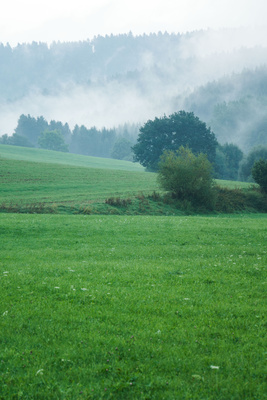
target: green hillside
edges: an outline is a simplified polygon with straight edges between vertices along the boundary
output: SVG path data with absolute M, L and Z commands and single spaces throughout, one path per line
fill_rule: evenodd
M 137 164 L 109 159 L 96 158 L 43 150 L 1 145 L 0 170 L 0 211 L 40 213 L 90 213 L 108 214 L 112 213 L 127 214 L 181 214 L 181 206 L 167 202 L 163 197 L 159 198 L 155 193 L 163 194 L 157 182 L 157 174 L 144 172 L 144 169 Z M 240 211 L 247 209 L 253 211 L 255 201 L 263 202 L 256 197 L 257 193 L 253 193 L 247 204 L 233 193 L 229 199 L 229 192 L 221 194 L 218 208 L 219 212 Z M 251 184 L 221 180 L 217 182 L 220 187 L 231 189 L 242 189 L 247 193 L 250 189 Z M 234 203 L 243 202 L 241 208 Z M 262 211 L 262 204 L 257 209 Z
M 89 168 L 89 167 L 105 169 L 116 169 L 128 171 L 144 172 L 144 168 L 138 163 L 134 163 L 127 161 L 118 160 L 107 158 L 103 158 L 79 155 L 75 154 L 52 151 L 47 150 L 24 147 L 4 145 L 0 145 L 0 157 L 9 159 L 18 160 L 31 161 L 35 162 L 59 164 L 64 164 L 72 166 Z
M 57 164 L 15 160 L 2 159 L 0 162 L 1 178 L 0 176 L 1 188 L 0 203 L 37 204 L 35 203 L 55 204 L 82 205 L 94 202 L 103 202 L 107 197 L 114 196 L 128 196 L 137 194 L 141 191 L 147 194 L 158 188 L 155 174 L 111 169 L 79 167 L 61 164 Z

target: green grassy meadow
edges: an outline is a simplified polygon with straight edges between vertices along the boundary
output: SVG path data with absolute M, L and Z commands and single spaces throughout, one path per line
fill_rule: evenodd
M 0 202 L 10 202 L 22 204 L 33 204 L 37 203 L 56 204 L 66 204 L 71 205 L 78 204 L 82 205 L 94 202 L 103 202 L 107 197 L 114 196 L 128 196 L 136 194 L 141 191 L 148 194 L 158 187 L 156 181 L 156 174 L 153 174 L 111 169 L 76 167 L 62 164 L 42 163 L 16 160 L 0 160 L 1 170 L 1 189 Z
M 72 166 L 90 168 L 110 169 L 131 171 L 138 172 L 144 172 L 145 170 L 139 163 L 135 163 L 119 160 L 86 156 L 68 153 L 33 148 L 5 145 L 0 145 L 0 157 L 7 159 L 13 160 L 30 161 L 40 163 L 62 164 Z
M 161 193 L 155 173 L 145 173 L 143 168 L 139 164 L 123 161 L 82 156 L 44 150 L 0 145 L 0 183 L 1 187 L 0 198 L 0 210 L 12 212 L 38 212 L 93 213 L 104 214 L 117 213 L 144 214 L 148 213 L 155 214 L 182 214 L 179 210 L 164 204 L 160 205 L 143 198 L 150 195 L 154 192 Z M 109 198 L 128 199 L 132 206 L 122 211 L 112 205 L 105 204 L 105 200 Z M 218 181 L 221 187 L 248 189 L 252 184 L 238 182 Z
M 0 399 L 237 399 L 263 399 L 265 391 L 264 380 L 266 332 L 265 315 L 267 215 L 202 217 L 31 215 L 1 214 L 1 247 L 0 275 L 1 283 L 0 322 L 1 326 L 0 379 Z
M 266 315 L 267 214 L 254 213 L 206 215 L 173 215 L 174 210 L 162 205 L 165 215 L 126 215 L 103 215 L 106 211 L 105 199 L 112 197 L 128 198 L 138 196 L 138 213 L 149 213 L 149 204 L 144 196 L 158 190 L 156 174 L 146 173 L 136 164 L 124 162 L 124 168 L 119 168 L 115 160 L 96 159 L 68 154 L 7 146 L 0 146 L 0 204 L 10 205 L 9 212 L 0 212 L 0 400 L 53 399 L 67 400 L 110 399 L 174 399 L 236 400 L 250 399 L 261 400 L 265 398 L 266 356 Z M 250 185 L 221 181 L 220 186 L 247 189 Z M 72 206 L 76 211 L 79 206 L 89 210 L 82 215 L 70 213 Z M 42 214 L 42 208 L 35 209 L 39 203 L 50 207 L 50 213 Z M 91 216 L 91 206 L 99 207 Z M 17 204 L 16 213 L 12 213 L 12 205 Z M 23 211 L 23 204 L 33 208 Z
M 134 196 L 140 193 L 147 195 L 158 189 L 156 174 L 144 173 L 144 169 L 138 164 L 116 160 L 82 156 L 44 150 L 1 145 L 0 150 L 0 183 L 1 187 L 0 202 L 5 208 L 17 206 L 18 209 L 25 205 L 34 206 L 40 204 L 44 206 L 61 207 L 68 209 L 88 206 L 94 203 L 103 204 L 107 197 L 125 197 Z

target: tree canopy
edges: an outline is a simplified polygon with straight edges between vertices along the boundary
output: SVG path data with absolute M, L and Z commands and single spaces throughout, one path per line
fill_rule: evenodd
M 168 116 L 147 121 L 140 129 L 140 133 L 135 146 L 133 146 L 134 156 L 134 160 L 139 162 L 149 170 L 154 171 L 158 170 L 158 164 L 161 156 L 165 150 L 171 150 L 175 151 L 181 146 L 189 147 L 194 154 L 205 153 L 211 163 L 215 161 L 217 140 L 213 132 L 192 112 L 179 111 Z
M 68 152 L 68 146 L 65 144 L 63 135 L 58 131 L 56 130 L 52 130 L 54 131 L 45 131 L 41 133 L 38 139 L 38 144 L 40 148 L 57 151 Z

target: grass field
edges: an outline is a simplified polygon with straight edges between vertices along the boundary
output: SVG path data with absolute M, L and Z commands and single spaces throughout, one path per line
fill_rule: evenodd
M 1 211 L 22 212 L 46 212 L 64 212 L 71 213 L 75 212 L 96 213 L 108 213 L 119 212 L 126 213 L 126 209 L 122 211 L 117 208 L 104 204 L 107 198 L 114 198 L 131 199 L 132 206 L 128 208 L 127 212 L 133 214 L 145 213 L 158 214 L 176 214 L 180 212 L 176 209 L 165 204 L 161 205 L 148 201 L 144 202 L 143 196 L 147 196 L 155 192 L 160 192 L 156 173 L 145 173 L 143 168 L 139 164 L 108 159 L 101 159 L 44 150 L 1 145 L 0 150 L 0 183 L 1 187 L 0 200 L 0 207 Z M 252 184 L 238 182 L 218 181 L 221 187 L 248 189 Z
M 266 392 L 265 379 L 266 334 L 265 311 L 267 216 L 178 217 L 37 215 L 1 214 L 0 224 L 1 246 L 0 272 L 1 290 L 0 315 L 0 399 L 215 399 L 264 399 Z
M 91 168 L 69 166 L 69 165 L 12 160 L 0 160 L 1 179 L 1 189 L 0 202 L 11 202 L 25 204 L 41 203 L 56 204 L 86 204 L 92 202 L 104 201 L 107 197 L 114 196 L 127 196 L 135 194 L 141 191 L 144 193 L 149 193 L 158 188 L 156 181 L 156 174 L 111 169 Z
M 39 205 L 56 207 L 60 206 L 68 209 L 72 208 L 76 210 L 80 207 L 85 207 L 94 203 L 103 204 L 108 197 L 121 197 L 125 198 L 141 194 L 147 195 L 158 189 L 156 174 L 144 173 L 144 169 L 138 164 L 116 160 L 82 156 L 64 153 L 12 146 L 1 145 L 0 150 L 0 183 L 1 187 L 0 200 L 0 207 L 13 210 L 15 204 L 17 209 L 22 209 L 22 206 L 28 205 L 28 207 Z
M 139 163 L 135 163 L 119 160 L 95 157 L 86 156 L 68 153 L 32 148 L 4 145 L 0 145 L 0 158 L 3 158 L 13 160 L 30 161 L 40 163 L 45 163 L 60 164 L 79 167 L 122 170 L 137 172 L 144 172 L 145 170 Z
M 0 213 L 0 399 L 53 399 L 67 400 L 112 399 L 174 399 L 236 400 L 250 399 L 261 400 L 265 398 L 265 334 L 266 330 L 265 313 L 267 214 L 253 214 L 206 216 L 158 216 L 100 215 L 105 212 L 119 212 L 116 208 L 104 203 L 107 198 L 136 198 L 137 206 L 131 213 L 151 213 L 146 195 L 159 190 L 155 174 L 147 173 L 138 164 L 11 146 L 0 146 L 0 204 L 5 211 L 30 212 L 34 214 Z M 54 215 L 52 211 L 71 213 L 71 209 L 91 214 L 91 206 L 104 207 L 95 210 L 99 215 Z M 249 189 L 249 184 L 219 181 L 221 187 Z M 164 204 L 152 213 L 180 213 Z M 35 214 L 44 210 L 39 204 L 47 205 L 51 214 Z

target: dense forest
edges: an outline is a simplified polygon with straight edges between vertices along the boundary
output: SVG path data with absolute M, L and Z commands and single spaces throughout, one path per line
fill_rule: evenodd
M 267 62 L 266 48 L 261 46 L 233 48 L 226 52 L 221 50 L 221 40 L 228 41 L 231 36 L 237 34 L 233 29 L 219 32 L 196 31 L 185 34 L 174 34 L 162 33 L 139 36 L 134 36 L 130 33 L 113 36 L 98 36 L 90 40 L 75 42 L 54 42 L 49 46 L 45 43 L 30 43 L 19 44 L 13 48 L 9 45 L 0 44 L 0 73 L 1 99 L 13 100 L 26 95 L 32 90 L 37 89 L 45 95 L 59 93 L 67 84 L 90 85 L 103 83 L 107 80 L 128 81 L 134 80 L 138 87 L 146 91 L 148 73 L 158 84 L 172 86 L 177 93 L 182 90 L 206 83 L 232 71 L 240 72 L 245 68 L 253 68 Z
M 135 124 L 126 124 L 110 129 L 105 128 L 99 129 L 92 127 L 88 128 L 83 125 L 79 126 L 76 124 L 72 131 L 67 123 L 64 124 L 60 121 L 51 120 L 49 123 L 42 115 L 36 118 L 29 115 L 22 114 L 19 118 L 17 126 L 12 136 L 5 134 L 0 137 L 0 144 L 14 145 L 26 147 L 37 147 L 61 151 L 68 151 L 73 153 L 91 156 L 120 159 L 132 161 L 132 152 L 131 148 L 136 141 L 139 131 L 139 125 Z M 46 140 L 44 141 L 44 133 L 46 133 Z
M 184 101 L 184 108 L 194 111 L 199 117 L 207 122 L 215 133 L 220 143 L 231 142 L 239 145 L 243 151 L 248 152 L 252 147 L 263 144 L 267 146 L 267 66 L 262 66 L 252 70 L 246 69 L 239 74 L 234 73 L 195 89 Z
M 66 145 L 63 149 L 80 154 L 131 159 L 131 146 L 136 143 L 140 126 L 148 120 L 182 110 L 192 112 L 212 128 L 221 147 L 231 142 L 246 154 L 257 145 L 267 145 L 267 54 L 265 42 L 253 37 L 253 32 L 230 29 L 215 31 L 197 31 L 184 34 L 161 33 L 137 36 L 130 34 L 99 36 L 81 42 L 25 43 L 12 47 L 8 44 L 0 44 L 0 129 L 1 143 L 34 146 L 46 146 L 44 136 L 40 138 L 42 132 L 54 132 L 54 139 L 58 133 Z

